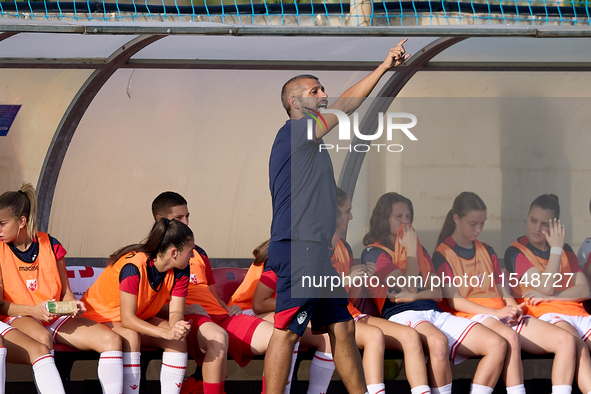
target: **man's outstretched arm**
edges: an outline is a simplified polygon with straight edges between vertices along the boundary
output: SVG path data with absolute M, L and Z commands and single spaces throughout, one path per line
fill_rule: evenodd
M 352 114 L 363 102 L 375 87 L 381 78 L 387 71 L 400 65 L 411 56 L 405 50 L 403 46 L 407 39 L 404 39 L 391 49 L 383 62 L 373 71 L 342 94 L 329 109 L 335 109 L 344 112 L 348 115 Z M 327 129 L 317 124 L 315 130 L 316 139 L 319 140 L 338 124 L 338 119 L 336 115 L 332 114 L 322 114 L 326 123 Z

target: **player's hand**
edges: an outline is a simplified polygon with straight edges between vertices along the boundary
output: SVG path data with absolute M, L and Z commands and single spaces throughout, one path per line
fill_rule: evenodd
M 77 310 L 70 315 L 73 318 L 77 317 L 81 315 L 87 311 L 86 307 L 85 309 L 85 305 L 82 301 L 76 300 Z
M 550 247 L 558 247 L 562 248 L 564 246 L 565 232 L 565 228 L 561 223 L 559 219 L 554 218 L 549 221 L 549 233 L 545 231 L 542 231 Z
M 233 305 L 233 306 L 228 307 L 227 311 L 229 316 L 234 316 L 242 314 L 242 312 L 241 308 L 237 305 Z
M 522 303 L 516 306 L 516 314 L 512 317 L 507 318 L 505 321 L 508 326 L 512 327 L 516 325 L 522 321 L 523 317 L 523 308 L 525 304 L 525 302 Z
M 191 327 L 190 323 L 183 320 L 179 320 L 174 326 L 170 328 L 165 339 L 172 340 L 180 340 L 186 337 L 190 331 Z
M 368 275 L 368 268 L 366 265 L 362 264 L 357 264 L 359 265 L 354 265 L 349 271 L 347 275 L 348 277 L 352 279 L 356 277 L 363 277 L 364 275 Z
M 416 298 L 416 293 L 413 293 L 408 290 L 404 288 L 402 289 L 397 289 L 394 292 L 392 289 L 388 291 L 387 295 L 390 301 L 394 303 L 406 303 L 414 301 L 416 301 L 417 297 Z
M 55 316 L 55 314 L 49 312 L 47 305 L 48 301 L 55 301 L 55 299 L 50 299 L 52 300 L 45 301 L 37 305 L 33 308 L 33 311 L 31 317 L 33 317 L 42 322 L 51 322 Z
M 529 290 L 524 296 L 527 305 L 535 306 L 543 302 L 550 302 L 554 300 L 554 297 L 550 297 L 535 290 Z
M 365 264 L 367 267 L 367 272 L 370 277 L 374 276 L 377 268 L 376 263 L 370 262 L 369 262 Z
M 405 49 L 404 49 L 403 45 L 408 39 L 406 38 L 399 42 L 395 48 L 391 48 L 383 63 L 384 66 L 389 69 L 397 67 L 410 57 L 410 54 L 406 53 Z
M 206 316 L 209 317 L 208 313 L 206 311 L 201 305 L 197 304 L 193 304 L 189 305 L 185 305 L 185 315 L 193 315 L 193 314 Z
M 507 305 L 506 306 L 500 309 L 496 310 L 495 315 L 498 319 L 502 321 L 506 319 L 510 320 L 513 319 L 517 319 L 519 314 L 517 306 Z
M 402 228 L 402 233 L 399 238 L 400 246 L 404 247 L 407 251 L 407 253 L 413 251 L 418 254 L 417 247 L 418 249 L 418 237 L 415 230 L 412 226 L 408 225 L 404 225 Z

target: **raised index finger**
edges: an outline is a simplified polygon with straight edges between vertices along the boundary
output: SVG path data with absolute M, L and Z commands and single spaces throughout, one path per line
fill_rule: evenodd
M 397 44 L 397 46 L 401 46 L 409 39 L 407 38 L 404 39 Z

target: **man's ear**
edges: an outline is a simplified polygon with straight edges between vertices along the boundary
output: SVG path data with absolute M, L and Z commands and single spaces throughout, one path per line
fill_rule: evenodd
M 296 98 L 290 98 L 289 101 L 290 104 L 293 109 L 295 109 L 299 110 L 300 108 L 300 103 L 298 99 Z

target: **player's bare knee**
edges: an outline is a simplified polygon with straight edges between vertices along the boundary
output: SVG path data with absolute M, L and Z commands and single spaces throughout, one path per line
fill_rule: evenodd
M 221 328 L 212 332 L 208 332 L 206 336 L 207 342 L 207 349 L 227 349 L 229 340 L 228 334 L 225 330 Z
M 122 351 L 122 340 L 121 336 L 111 330 L 106 329 L 102 332 L 100 344 L 100 349 L 98 349 L 99 352 L 114 351 Z
M 522 351 L 521 350 L 521 340 L 519 335 L 515 331 L 511 330 L 511 332 L 505 336 L 504 340 L 505 339 L 508 345 L 508 351 L 510 351 L 514 353 Z M 496 344 L 491 345 L 496 347 Z
M 503 362 L 499 360 L 504 360 L 507 353 L 508 352 L 512 351 L 513 346 L 519 346 L 519 338 L 516 339 L 517 343 L 510 345 L 508 341 L 504 338 L 496 334 L 488 336 L 485 347 L 484 355 L 497 359 L 501 362 Z M 520 349 L 519 347 L 516 349 Z
M 52 333 L 46 330 L 42 330 L 37 333 L 33 338 L 34 339 L 38 342 L 44 345 L 49 349 L 53 349 L 53 337 Z
M 126 330 L 125 334 L 122 337 L 122 343 L 123 351 L 139 352 L 141 346 L 141 335 L 134 331 L 130 330 Z
M 403 335 L 400 335 L 398 339 L 400 342 L 404 352 L 413 351 L 417 349 L 422 347 L 422 345 L 419 333 L 415 329 L 410 328 L 403 330 Z
M 578 346 L 577 339 L 578 339 L 568 332 L 564 332 L 559 335 L 554 335 L 551 341 L 548 342 L 551 344 L 551 349 L 553 353 L 558 354 L 560 353 L 565 354 L 576 354 Z M 584 346 L 584 344 L 581 345 Z
M 428 350 L 430 358 L 434 361 L 439 361 L 448 362 L 449 358 L 449 350 L 447 337 L 443 334 L 439 335 L 433 335 L 428 338 Z

